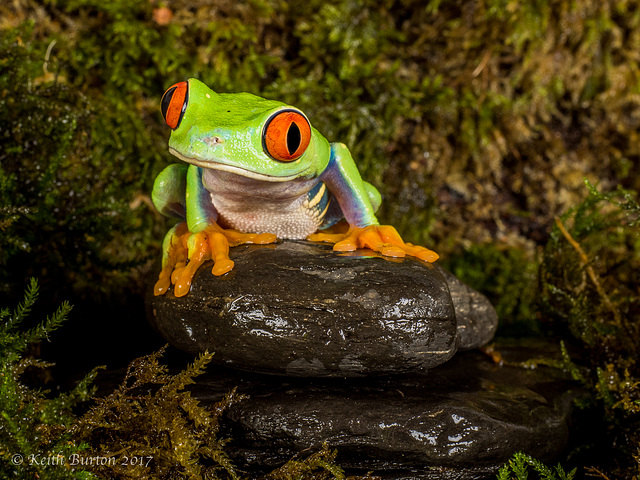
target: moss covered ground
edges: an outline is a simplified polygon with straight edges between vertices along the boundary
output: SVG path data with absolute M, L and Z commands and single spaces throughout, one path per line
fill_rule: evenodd
M 129 363 L 112 350 L 115 343 L 125 351 L 146 354 L 160 342 L 146 338 L 141 300 L 145 281 L 169 223 L 154 211 L 149 199 L 153 178 L 173 159 L 165 149 L 169 133 L 159 112 L 159 99 L 168 85 L 195 76 L 222 93 L 245 91 L 297 105 L 329 140 L 347 143 L 364 177 L 384 193 L 380 221 L 394 224 L 408 241 L 424 244 L 440 252 L 443 265 L 492 299 L 501 317 L 499 335 L 554 335 L 581 354 L 562 363 L 593 395 L 583 408 L 585 418 L 602 418 L 567 455 L 566 462 L 603 479 L 640 477 L 639 273 L 638 200 L 640 174 L 640 2 L 629 0 L 439 0 L 325 1 L 287 2 L 283 0 L 15 0 L 0 4 L 0 306 L 14 306 L 33 276 L 40 281 L 42 312 L 52 311 L 65 299 L 76 305 L 68 333 L 41 347 L 57 359 L 60 370 L 78 368 L 77 356 L 112 366 Z M 98 327 L 101 343 L 93 340 Z

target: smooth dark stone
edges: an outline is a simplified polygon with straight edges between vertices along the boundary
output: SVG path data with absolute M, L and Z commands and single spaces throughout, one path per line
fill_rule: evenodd
M 239 392 L 250 396 L 229 409 L 225 434 L 234 439 L 230 445 L 236 461 L 249 469 L 269 469 L 281 464 L 293 456 L 318 449 L 325 443 L 339 451 L 338 463 L 345 468 L 361 471 L 371 470 L 385 478 L 474 479 L 489 477 L 516 452 L 522 451 L 544 461 L 552 461 L 563 448 L 568 438 L 568 424 L 572 401 L 577 396 L 567 379 L 559 371 L 544 367 L 533 369 L 497 365 L 480 352 L 461 352 L 447 363 L 429 371 L 426 375 L 361 379 L 299 379 L 228 372 L 208 373 L 199 377 L 192 394 L 206 404 L 216 402 L 226 390 L 237 385 Z M 519 354 L 525 359 L 528 351 L 520 349 Z M 528 357 L 540 353 L 529 349 Z
M 403 259 L 388 259 L 368 250 L 343 255 L 332 251 L 329 245 L 306 242 L 287 241 L 266 246 L 240 246 L 230 249 L 236 268 L 222 277 L 213 277 L 207 263 L 195 275 L 189 295 L 176 299 L 171 291 L 162 296 L 148 298 L 151 323 L 165 339 L 178 348 L 193 353 L 209 350 L 215 352 L 215 361 L 232 367 L 255 372 L 301 376 L 353 376 L 423 372 L 448 360 L 455 354 L 462 338 L 462 348 L 474 348 L 491 340 L 497 323 L 495 312 L 485 299 L 448 274 L 449 286 L 440 268 L 410 257 Z
M 492 305 L 486 297 L 465 284 L 448 271 L 440 269 L 448 284 L 455 311 L 460 339 L 459 350 L 470 350 L 484 346 L 492 339 L 496 331 L 498 323 L 497 313 Z

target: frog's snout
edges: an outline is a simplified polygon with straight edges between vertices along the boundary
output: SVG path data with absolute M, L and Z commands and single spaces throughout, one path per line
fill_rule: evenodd
M 188 82 L 184 81 L 175 84 L 168 89 L 164 94 L 161 101 L 161 111 L 164 119 L 168 126 L 174 130 L 180 125 L 188 104 Z

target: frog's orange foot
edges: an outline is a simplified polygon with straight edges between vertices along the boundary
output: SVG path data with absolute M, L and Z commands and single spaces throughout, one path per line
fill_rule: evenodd
M 403 257 L 407 255 L 413 256 L 428 262 L 435 262 L 439 257 L 437 253 L 424 247 L 418 246 L 404 242 L 394 227 L 386 225 L 371 225 L 363 228 L 355 227 L 350 229 L 345 233 L 317 233 L 309 236 L 307 240 L 334 243 L 333 249 L 337 251 L 351 251 L 361 248 L 369 248 L 385 256 L 398 257 Z
M 272 243 L 277 239 L 276 235 L 268 233 L 256 234 L 247 234 L 232 230 L 223 229 L 216 224 L 211 224 L 202 231 L 197 233 L 189 232 L 184 222 L 170 231 L 165 239 L 164 246 L 163 267 L 153 291 L 156 296 L 164 294 L 172 283 L 174 287 L 174 296 L 179 297 L 184 296 L 189 292 L 192 280 L 199 267 L 207 260 L 214 259 L 212 274 L 218 276 L 222 275 L 233 269 L 234 263 L 229 257 L 229 247 L 247 243 L 263 244 Z

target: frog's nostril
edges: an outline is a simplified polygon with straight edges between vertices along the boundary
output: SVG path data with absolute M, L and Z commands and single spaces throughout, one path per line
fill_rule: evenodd
M 164 94 L 161 101 L 161 111 L 164 119 L 168 126 L 174 129 L 178 128 L 183 117 L 188 103 L 188 82 L 184 81 L 171 86 Z
M 224 143 L 224 139 L 220 137 L 215 136 L 211 137 L 204 137 L 203 142 L 212 147 L 213 146 Z

